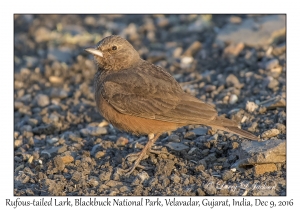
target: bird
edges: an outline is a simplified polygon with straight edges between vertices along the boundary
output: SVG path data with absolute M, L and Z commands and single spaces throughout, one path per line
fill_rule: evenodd
M 104 118 L 112 125 L 120 130 L 131 133 L 135 135 L 148 135 L 148 142 L 139 153 L 128 154 L 138 156 L 134 163 L 126 170 L 121 169 L 126 175 L 130 175 L 134 171 L 136 167 L 146 168 L 140 165 L 140 161 L 149 153 L 154 151 L 150 148 L 163 133 L 170 132 L 187 125 L 203 125 L 235 134 L 251 140 L 259 140 L 255 135 L 243 130 L 238 127 L 238 123 L 227 118 L 219 116 L 215 108 L 211 105 L 185 92 L 177 81 L 164 69 L 147 61 L 142 59 L 139 54 L 127 40 L 117 35 L 112 35 L 102 39 L 94 48 L 88 48 L 84 50 L 93 55 L 95 63 L 97 67 L 97 71 L 94 77 L 94 95 L 97 109 Z

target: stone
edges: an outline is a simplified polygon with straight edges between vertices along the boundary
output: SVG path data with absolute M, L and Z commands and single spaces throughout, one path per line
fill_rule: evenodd
M 124 137 L 121 137 L 117 139 L 116 144 L 118 147 L 122 147 L 126 146 L 127 143 L 128 145 L 129 141 L 128 139 Z
M 38 106 L 43 107 L 44 107 L 50 104 L 50 101 L 48 96 L 44 94 L 40 94 L 36 95 L 35 99 Z
M 238 79 L 234 74 L 231 74 L 227 76 L 226 81 L 226 85 L 229 87 L 233 87 L 240 88 L 244 85 L 240 84 L 240 83 Z
M 106 153 L 102 151 L 98 151 L 95 155 L 95 158 L 99 159 L 100 158 L 104 157 Z
M 232 94 L 231 96 L 230 94 L 229 103 L 231 104 L 235 104 L 238 100 L 238 96 L 234 94 Z
M 86 135 L 97 136 L 107 134 L 107 129 L 106 127 L 92 126 L 87 126 L 89 127 L 80 130 L 80 132 L 82 135 Z
M 268 45 L 272 43 L 276 39 L 282 36 L 285 36 L 286 30 L 286 20 L 285 15 L 268 15 L 252 18 L 250 17 L 245 19 L 239 24 L 235 24 L 229 23 L 219 31 L 215 41 L 220 42 L 232 43 L 234 44 L 243 43 L 248 46 L 253 47 L 260 47 Z
M 190 139 L 191 140 L 195 138 L 196 136 L 194 132 L 190 131 L 189 130 L 186 134 L 185 132 L 184 138 L 186 139 Z
M 269 130 L 268 130 L 262 133 L 261 137 L 264 138 L 270 138 L 278 135 L 280 132 L 278 129 L 271 129 Z
M 286 100 L 280 96 L 276 96 L 276 97 L 260 102 L 259 105 L 264 107 L 268 109 L 273 109 L 282 107 L 286 107 Z
M 57 170 L 62 171 L 63 171 L 65 167 L 65 163 L 64 163 L 62 158 L 60 156 L 56 156 L 54 159 L 54 164 L 57 169 Z
M 261 164 L 255 165 L 254 170 L 255 175 L 259 175 L 269 172 L 277 171 L 277 168 L 275 164 L 273 163 L 269 163 L 271 164 Z
M 258 141 L 246 141 L 241 143 L 239 149 L 234 153 L 239 157 L 239 161 L 234 164 L 238 166 L 239 167 L 249 167 L 247 166 L 252 165 L 254 166 L 258 164 L 280 163 L 284 163 L 286 160 L 286 140 L 274 139 L 276 140 Z
M 196 128 L 190 131 L 194 133 L 195 133 L 196 136 L 202 136 L 207 134 L 208 129 L 203 127 L 198 127 L 200 128 Z
M 180 142 L 180 139 L 178 135 L 173 134 L 168 137 L 168 141 L 175 142 Z
M 73 156 L 69 155 L 61 157 L 62 160 L 64 164 L 68 164 L 73 162 L 74 160 Z
M 173 142 L 169 142 L 166 146 L 170 148 L 171 150 L 180 151 L 186 150 L 190 148 L 184 144 L 180 143 Z
M 178 175 L 174 174 L 171 176 L 171 180 L 175 183 L 179 183 L 181 179 L 180 178 Z
M 233 176 L 233 172 L 231 170 L 227 170 L 222 173 L 222 177 L 223 181 L 226 181 L 232 178 Z
M 250 113 L 254 112 L 258 107 L 258 105 L 256 103 L 247 101 L 246 106 L 246 108 L 245 109 Z
M 110 180 L 108 181 L 104 184 L 110 187 L 122 186 L 125 185 L 121 182 L 116 181 L 112 180 Z

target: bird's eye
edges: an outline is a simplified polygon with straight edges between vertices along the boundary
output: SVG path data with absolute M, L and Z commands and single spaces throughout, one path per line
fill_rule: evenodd
M 118 47 L 114 46 L 113 45 L 112 50 L 117 50 L 117 48 Z

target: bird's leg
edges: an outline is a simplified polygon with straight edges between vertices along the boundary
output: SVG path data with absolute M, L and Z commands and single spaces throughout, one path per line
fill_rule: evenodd
M 139 155 L 137 159 L 135 161 L 133 165 L 129 168 L 125 170 L 121 170 L 127 174 L 125 175 L 130 175 L 134 170 L 137 167 L 144 168 L 144 167 L 139 165 L 140 162 L 147 153 L 147 152 L 151 150 L 151 147 L 159 137 L 162 134 L 160 133 L 159 133 L 155 135 L 156 136 L 150 135 L 148 136 L 149 140 L 145 146 L 142 151 L 137 154 L 136 153 L 131 155 L 131 156 L 135 155 Z

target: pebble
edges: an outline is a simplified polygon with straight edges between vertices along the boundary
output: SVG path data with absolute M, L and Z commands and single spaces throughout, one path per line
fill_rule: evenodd
M 232 94 L 231 96 L 230 94 L 229 103 L 231 104 L 235 104 L 238 100 L 238 96 L 234 94 Z
M 138 179 L 139 177 L 140 183 L 141 184 L 146 180 L 150 178 L 147 172 L 143 171 L 137 175 Z
M 50 101 L 48 96 L 44 94 L 39 94 L 35 97 L 36 103 L 37 101 L 38 106 L 43 107 L 47 106 L 48 104 L 49 106 Z
M 222 177 L 223 181 L 226 181 L 232 178 L 233 176 L 233 174 L 231 170 L 227 170 L 222 173 Z
M 268 83 L 268 88 L 272 89 L 278 86 L 279 84 L 278 80 L 277 79 L 273 79 L 269 81 L 271 82 Z
M 61 157 L 62 160 L 64 164 L 68 164 L 73 162 L 74 160 L 73 156 L 68 155 L 66 156 Z
M 265 68 L 266 70 L 270 70 L 278 66 L 279 64 L 279 63 L 278 59 L 273 59 L 269 61 L 265 64 Z
M 62 89 L 57 88 L 53 88 L 51 92 L 50 93 L 50 97 L 52 98 L 56 98 L 63 99 L 68 97 L 68 92 Z
M 175 183 L 179 183 L 181 179 L 178 175 L 174 174 L 172 175 L 171 176 L 171 180 Z
M 54 84 L 62 84 L 64 80 L 63 79 L 62 77 L 52 76 L 50 76 L 49 79 L 50 82 Z
M 238 79 L 234 74 L 231 74 L 227 76 L 226 81 L 226 85 L 229 87 L 233 87 L 240 88 L 244 85 L 241 85 Z
M 173 134 L 168 137 L 168 141 L 175 142 L 180 142 L 180 139 L 178 135 Z
M 54 159 L 54 164 L 56 168 L 60 171 L 63 171 L 65 167 L 65 163 L 64 163 L 62 158 L 60 156 L 56 156 Z
M 104 157 L 106 153 L 102 151 L 98 151 L 95 155 L 95 158 L 98 159 Z
M 190 139 L 191 140 L 195 138 L 196 136 L 197 135 L 193 132 L 191 131 L 187 131 L 189 132 L 185 133 L 184 138 L 186 139 Z
M 215 90 L 216 90 L 216 86 L 214 85 L 206 85 L 204 89 L 205 89 L 206 92 L 211 92 Z
M 250 101 L 251 102 L 247 101 L 245 109 L 250 113 L 254 112 L 258 107 L 259 106 L 255 103 Z
M 118 147 L 122 147 L 126 146 L 127 143 L 128 145 L 129 140 L 128 139 L 124 137 L 121 137 L 117 139 L 116 144 Z
M 20 147 L 23 143 L 23 141 L 19 139 L 18 139 L 14 141 L 14 147 L 16 148 Z
M 274 163 L 270 163 L 268 164 L 261 164 L 255 165 L 254 170 L 255 175 L 259 175 L 269 172 L 277 171 L 277 168 L 275 164 Z
M 170 148 L 172 150 L 178 151 L 182 151 L 190 148 L 184 144 L 180 143 L 173 142 L 169 142 L 166 146 Z
M 209 182 L 205 184 L 204 187 L 203 186 L 205 192 L 209 195 L 215 195 L 217 191 L 215 186 Z
M 89 127 L 80 130 L 80 133 L 84 135 L 89 135 L 96 136 L 103 135 L 107 134 L 107 128 L 105 127 L 101 127 L 97 126 L 93 127 L 91 126 L 87 126 Z
M 55 137 L 54 138 L 48 139 L 46 141 L 47 143 L 52 145 L 56 143 L 56 141 L 57 143 L 59 139 Z
M 208 130 L 209 129 L 202 127 L 198 127 L 200 128 L 196 128 L 190 131 L 194 133 L 195 133 L 196 136 L 202 136 L 207 134 Z
M 270 138 L 278 135 L 280 132 L 278 129 L 271 129 L 269 130 L 268 130 L 262 133 L 264 134 L 260 135 L 263 137 L 261 138 Z
M 198 148 L 194 147 L 190 150 L 189 150 L 188 154 L 190 155 L 194 153 L 194 151 L 198 150 L 196 149 Z

